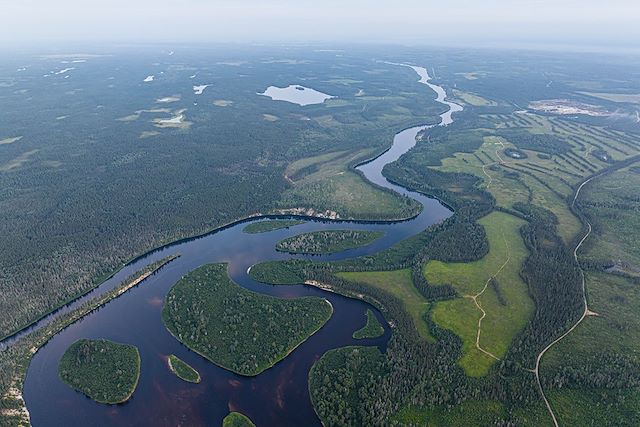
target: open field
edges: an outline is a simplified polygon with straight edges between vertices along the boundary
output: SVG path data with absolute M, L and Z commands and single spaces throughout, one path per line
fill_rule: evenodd
M 485 188 L 495 197 L 498 206 L 510 208 L 517 202 L 531 202 L 555 213 L 559 223 L 558 229 L 566 244 L 571 242 L 580 229 L 580 222 L 568 208 L 567 199 L 572 193 L 574 186 L 586 177 L 608 166 L 610 161 L 622 160 L 640 152 L 640 137 L 613 130 L 530 113 L 515 113 L 507 115 L 486 115 L 496 129 L 483 138 L 483 144 L 476 151 L 459 153 L 443 160 L 438 169 L 444 171 L 470 173 L 483 179 Z M 538 145 L 536 149 L 526 140 L 527 135 L 553 137 L 558 143 L 562 143 L 565 151 Z M 513 159 L 503 152 L 509 148 L 513 149 L 520 148 L 528 156 L 523 159 Z
M 285 177 L 293 186 L 285 192 L 279 204 L 283 213 L 292 212 L 285 209 L 296 208 L 312 209 L 319 213 L 329 212 L 339 218 L 378 219 L 399 219 L 413 216 L 419 212 L 420 206 L 415 201 L 370 185 L 358 174 L 351 170 L 351 166 L 374 155 L 375 151 L 366 149 L 357 151 L 341 151 L 315 157 L 302 159 L 289 165 L 285 172 Z
M 387 291 L 401 300 L 406 311 L 411 317 L 415 326 L 421 337 L 427 340 L 432 340 L 427 324 L 424 319 L 428 312 L 430 305 L 422 295 L 418 291 L 413 284 L 410 270 L 406 269 L 404 270 L 369 272 L 345 272 L 337 274 L 338 276 L 351 281 L 355 281 L 365 283 L 371 286 Z
M 83 393 L 99 403 L 114 404 L 125 402 L 131 397 L 137 386 L 140 373 L 140 356 L 138 350 L 135 346 L 117 343 L 106 340 L 92 340 L 82 339 L 74 343 L 65 351 L 60 362 L 59 369 L 60 378 L 71 387 Z
M 459 363 L 471 377 L 485 375 L 496 360 L 476 347 L 476 340 L 478 333 L 478 322 L 483 314 L 471 297 L 476 297 L 478 303 L 487 314 L 483 319 L 479 343 L 481 348 L 498 358 L 502 358 L 516 334 L 524 327 L 534 308 L 525 284 L 519 276 L 522 263 L 528 254 L 521 237 L 519 229 L 525 221 L 511 215 L 500 212 L 494 212 L 478 221 L 485 228 L 489 244 L 489 253 L 479 261 L 464 263 L 445 263 L 438 261 L 429 261 L 424 268 L 424 273 L 429 283 L 434 285 L 451 284 L 462 298 L 436 303 L 432 313 L 433 320 L 442 327 L 452 330 L 463 339 L 463 355 Z
M 167 296 L 162 315 L 163 322 L 174 337 L 191 349 L 219 366 L 242 375 L 251 376 L 259 374 L 287 356 L 294 349 L 323 326 L 333 312 L 329 302 L 319 298 L 279 299 L 248 291 L 232 282 L 227 275 L 225 264 L 209 264 L 192 271 L 175 284 Z

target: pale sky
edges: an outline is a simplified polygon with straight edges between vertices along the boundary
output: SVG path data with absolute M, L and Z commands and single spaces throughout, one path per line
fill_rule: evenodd
M 201 42 L 206 43 L 229 42 L 376 42 L 426 44 L 511 44 L 526 43 L 628 46 L 640 46 L 640 0 L 446 0 L 442 1 L 418 0 L 99 0 L 0 0 L 0 43 L 9 47 L 27 43 L 118 42 Z

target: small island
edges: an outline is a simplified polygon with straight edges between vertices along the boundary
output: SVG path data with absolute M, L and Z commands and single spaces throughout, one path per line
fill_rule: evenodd
M 263 233 L 280 229 L 288 228 L 297 225 L 302 224 L 306 221 L 296 220 L 271 220 L 269 221 L 261 221 L 252 223 L 243 228 L 243 232 L 251 234 Z
M 223 420 L 222 427 L 255 427 L 255 425 L 248 417 L 241 413 L 237 412 L 230 412 Z
M 65 352 L 59 364 L 59 376 L 64 382 L 74 389 L 83 393 L 92 399 L 100 403 L 111 404 L 123 403 L 131 397 L 137 386 L 140 373 L 140 357 L 138 349 L 134 346 L 102 339 L 98 340 L 81 339 L 72 344 Z
M 176 376 L 185 381 L 193 383 L 199 383 L 201 380 L 199 373 L 192 367 L 188 364 L 176 356 L 172 354 L 167 359 L 167 361 L 169 368 Z
M 232 282 L 228 277 L 225 264 L 209 264 L 192 271 L 176 283 L 167 295 L 161 318 L 169 332 L 186 346 L 219 366 L 241 375 L 254 376 L 269 368 L 282 359 L 322 327 L 331 316 L 333 310 L 331 305 L 325 298 L 309 297 L 290 299 L 281 299 L 249 291 Z
M 359 339 L 376 338 L 382 336 L 384 333 L 384 329 L 372 311 L 373 310 L 367 309 L 366 313 L 367 321 L 364 327 L 358 330 L 353 333 L 353 339 Z
M 282 240 L 276 244 L 276 249 L 282 252 L 286 252 L 294 254 L 324 254 L 343 251 L 349 249 L 367 245 L 371 243 L 384 235 L 382 232 L 378 232 L 359 230 L 332 230 L 328 231 L 321 231 L 301 234 Z

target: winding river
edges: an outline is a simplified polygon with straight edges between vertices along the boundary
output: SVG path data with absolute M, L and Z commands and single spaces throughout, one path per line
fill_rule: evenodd
M 388 182 L 382 174 L 383 166 L 396 160 L 415 145 L 417 133 L 431 126 L 419 126 L 401 131 L 395 136 L 392 147 L 382 155 L 358 168 L 369 181 L 415 199 L 423 205 L 422 213 L 410 220 L 392 223 L 361 223 L 353 221 L 333 221 L 311 220 L 292 228 L 259 234 L 246 234 L 241 230 L 250 222 L 269 220 L 264 217 L 243 221 L 201 237 L 169 245 L 133 261 L 89 294 L 60 311 L 71 310 L 83 302 L 114 287 L 145 266 L 168 255 L 180 253 L 181 257 L 164 267 L 140 285 L 57 334 L 35 354 L 28 370 L 23 393 L 34 426 L 106 425 L 218 425 L 230 410 L 238 410 L 250 417 L 258 425 L 320 425 L 309 398 L 308 373 L 314 362 L 327 350 L 348 345 L 378 346 L 384 352 L 391 332 L 380 312 L 373 310 L 385 328 L 384 336 L 375 339 L 353 340 L 352 333 L 364 325 L 368 304 L 309 286 L 274 286 L 257 283 L 247 275 L 248 268 L 258 262 L 306 257 L 275 252 L 276 241 L 304 232 L 338 229 L 385 231 L 384 237 L 367 246 L 324 256 L 313 256 L 315 261 L 330 261 L 378 252 L 448 217 L 453 213 L 438 201 Z M 323 328 L 301 345 L 285 359 L 256 377 L 243 377 L 220 368 L 183 346 L 168 333 L 161 322 L 161 311 L 166 293 L 182 276 L 201 265 L 213 262 L 227 262 L 231 279 L 247 289 L 283 298 L 318 296 L 328 299 L 334 307 L 333 315 Z M 115 406 L 98 404 L 62 383 L 57 374 L 58 362 L 68 346 L 79 338 L 104 338 L 136 345 L 141 353 L 141 375 L 137 390 L 127 403 Z M 201 384 L 186 383 L 170 373 L 164 358 L 172 352 L 201 372 Z M 420 82 L 435 90 L 438 102 L 447 106 L 439 125 L 451 124 L 453 112 L 462 110 L 462 106 L 446 101 L 445 89 L 431 83 L 426 68 L 410 66 L 420 77 Z M 31 328 L 6 341 L 5 345 L 49 321 L 59 311 L 37 323 Z

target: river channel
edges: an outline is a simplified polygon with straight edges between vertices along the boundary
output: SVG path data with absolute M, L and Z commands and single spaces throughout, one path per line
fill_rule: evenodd
M 34 355 L 26 377 L 23 394 L 34 426 L 185 425 L 219 426 L 230 410 L 237 410 L 247 415 L 259 426 L 302 425 L 306 426 L 321 425 L 311 405 L 308 390 L 308 372 L 315 361 L 327 350 L 348 345 L 378 346 L 384 352 L 391 332 L 379 311 L 373 310 L 385 328 L 384 336 L 375 339 L 353 340 L 352 333 L 364 325 L 369 304 L 305 285 L 275 286 L 257 283 L 247 275 L 248 268 L 261 261 L 300 258 L 328 261 L 375 253 L 420 232 L 452 215 L 451 211 L 437 200 L 388 182 L 382 174 L 383 166 L 396 160 L 415 145 L 417 134 L 430 126 L 417 126 L 397 133 L 391 148 L 382 155 L 358 168 L 369 181 L 417 200 L 424 206 L 422 212 L 411 220 L 389 223 L 362 223 L 355 221 L 308 220 L 303 224 L 286 229 L 257 234 L 245 234 L 242 229 L 251 222 L 270 220 L 264 216 L 243 221 L 204 236 L 169 245 L 139 258 L 127 265 L 89 294 L 60 311 L 72 310 L 87 299 L 105 292 L 154 261 L 176 253 L 182 255 L 134 288 L 57 334 Z M 256 377 L 243 377 L 216 366 L 182 345 L 168 333 L 161 321 L 161 312 L 165 296 L 171 287 L 188 272 L 204 264 L 227 262 L 230 276 L 238 284 L 250 290 L 283 298 L 318 296 L 328 299 L 334 307 L 333 317 L 323 327 L 282 361 Z M 127 403 L 119 405 L 98 404 L 64 384 L 58 377 L 58 362 L 67 347 L 80 338 L 104 338 L 138 346 L 141 356 L 141 377 L 135 393 Z M 324 256 L 308 257 L 277 252 L 274 245 L 280 240 L 300 233 L 333 229 L 384 231 L 385 235 L 370 245 Z M 165 357 L 174 353 L 199 371 L 203 381 L 198 384 L 185 383 L 168 370 Z M 449 125 L 453 119 L 452 114 L 462 110 L 462 106 L 446 101 L 445 89 L 431 83 L 426 68 L 411 66 L 425 85 L 435 91 L 438 101 L 447 107 L 439 125 Z M 22 334 L 42 326 L 59 312 L 44 319 Z M 433 93 L 425 89 L 425 97 Z

